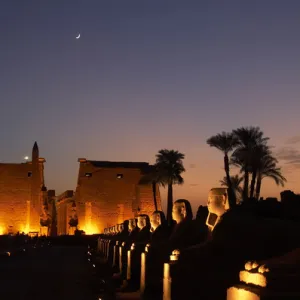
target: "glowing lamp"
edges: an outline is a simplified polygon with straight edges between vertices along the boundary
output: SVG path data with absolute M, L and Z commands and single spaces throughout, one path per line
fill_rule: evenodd
M 176 251 L 175 249 L 172 253 L 172 255 L 170 255 L 170 260 L 173 261 L 177 261 L 179 257 L 180 253 L 180 251 L 176 249 Z

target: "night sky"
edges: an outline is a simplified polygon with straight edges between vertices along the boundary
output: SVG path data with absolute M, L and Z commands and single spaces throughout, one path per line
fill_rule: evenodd
M 222 131 L 229 131 L 240 126 L 260 126 L 269 137 L 288 181 L 285 188 L 299 192 L 300 158 L 300 102 L 300 0 L 203 1 L 175 0 L 170 1 L 158 0 L 113 0 L 25 1 L 1 0 L 0 5 L 0 97 L 1 101 L 0 120 L 0 162 L 22 162 L 24 155 L 30 155 L 34 141 L 39 142 L 40 156 L 46 158 L 45 173 L 47 187 L 60 193 L 67 189 L 75 189 L 77 177 L 79 157 L 96 160 L 133 161 L 145 161 L 153 163 L 158 150 L 163 148 L 179 150 L 185 154 L 185 185 L 175 189 L 175 198 L 185 198 L 191 200 L 194 206 L 205 202 L 209 189 L 217 186 L 224 175 L 222 153 L 206 144 L 206 139 Z M 262 196 L 278 196 L 281 190 L 272 181 L 264 180 Z M 82 33 L 79 41 L 75 38 L 78 33 Z

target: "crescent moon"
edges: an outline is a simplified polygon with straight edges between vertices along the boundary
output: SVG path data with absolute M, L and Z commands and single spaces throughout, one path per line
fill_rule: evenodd
M 76 39 L 79 39 L 81 35 L 80 32 L 77 37 L 76 35 Z

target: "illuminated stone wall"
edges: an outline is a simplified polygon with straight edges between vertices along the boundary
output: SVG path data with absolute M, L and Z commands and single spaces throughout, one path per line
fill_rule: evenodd
M 60 235 L 65 235 L 69 234 L 69 229 L 70 227 L 69 223 L 72 213 L 72 205 L 74 200 L 73 196 L 74 194 L 72 190 L 68 190 L 62 194 L 57 197 L 56 209 L 57 217 L 57 234 Z
M 152 189 L 152 185 L 139 185 L 139 182 L 145 171 L 150 168 L 148 163 L 118 162 L 89 161 L 85 159 L 79 159 L 80 164 L 76 191 L 75 195 L 78 219 L 79 223 L 78 228 L 85 231 L 88 234 L 103 232 L 104 228 L 120 223 L 127 219 L 134 217 L 139 213 L 145 213 L 150 214 L 154 211 L 154 207 Z M 158 208 L 161 209 L 161 203 L 159 190 L 157 187 L 157 194 Z
M 43 172 L 44 168 L 43 164 L 45 160 L 38 157 L 38 149 L 36 144 L 34 150 L 32 162 L 22 163 L 17 164 L 11 163 L 0 163 L 0 234 L 35 231 L 40 232 L 40 225 L 39 216 L 41 208 L 41 202 L 43 198 L 42 187 L 44 184 L 44 177 Z
M 23 164 L 0 164 L 0 234 L 8 233 L 10 230 L 14 232 L 28 230 L 28 221 L 30 217 L 30 211 L 27 207 L 31 199 L 31 181 L 27 173 L 31 171 L 31 164 Z

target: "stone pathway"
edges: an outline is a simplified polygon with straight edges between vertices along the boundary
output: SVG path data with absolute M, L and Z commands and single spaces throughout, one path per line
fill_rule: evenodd
M 83 247 L 72 247 L 54 246 L 35 249 L 30 249 L 25 255 L 17 257 L 9 257 L 12 258 L 0 263 L 0 298 L 10 300 L 76 300 L 98 300 L 98 296 L 94 294 L 90 285 L 91 271 L 86 256 L 87 248 Z

